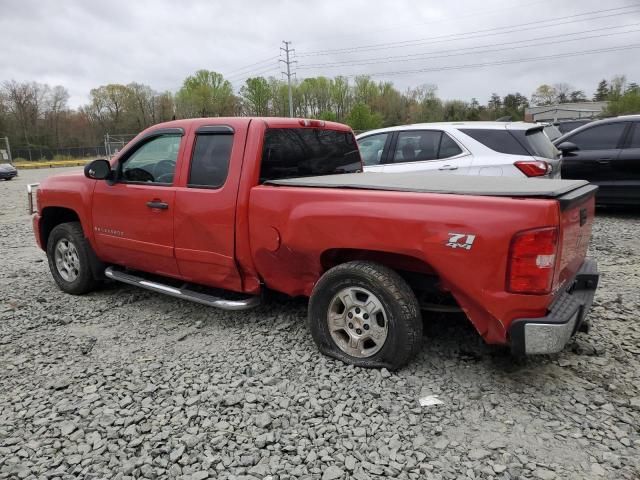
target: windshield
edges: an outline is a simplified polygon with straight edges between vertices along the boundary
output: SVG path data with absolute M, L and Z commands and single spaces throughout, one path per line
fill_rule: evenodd
M 352 132 L 306 128 L 271 128 L 266 131 L 264 141 L 260 181 L 264 181 L 288 178 L 357 172 L 361 170 L 361 157 L 354 137 Z
M 526 136 L 529 146 L 535 156 L 541 157 L 549 159 L 553 159 L 558 158 L 559 152 L 551 142 L 551 140 L 545 134 L 542 129 L 534 129 L 527 131 Z
M 548 125 L 544 126 L 544 132 L 547 136 L 552 142 L 557 138 L 558 138 L 562 135 L 558 128 L 552 125 Z

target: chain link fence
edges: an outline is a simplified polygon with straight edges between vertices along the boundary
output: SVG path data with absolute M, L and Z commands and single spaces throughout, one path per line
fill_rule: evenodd
M 73 159 L 87 159 L 104 157 L 106 153 L 105 147 L 100 145 L 98 146 L 74 147 L 55 148 L 39 147 L 24 147 L 12 148 L 13 161 L 37 161 L 50 160 Z
M 105 156 L 109 159 L 120 151 L 130 141 L 138 134 L 125 134 L 113 135 L 107 133 L 104 138 L 104 142 Z
M 14 161 L 44 161 L 74 159 L 80 159 L 111 158 L 121 150 L 137 134 L 121 134 L 117 135 L 105 134 L 103 145 L 72 147 L 66 147 L 54 148 L 33 146 L 12 148 L 11 153 Z M 2 159 L 2 155 L 0 155 L 0 160 Z M 0 147 L 4 146 L 3 142 Z

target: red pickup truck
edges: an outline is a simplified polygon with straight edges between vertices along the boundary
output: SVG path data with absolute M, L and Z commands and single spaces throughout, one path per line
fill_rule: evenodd
M 462 310 L 488 344 L 510 345 L 514 352 L 526 354 L 559 352 L 578 329 L 584 328 L 599 277 L 594 262 L 585 258 L 594 216 L 594 193 L 596 188 L 583 181 L 546 180 L 418 174 L 361 173 L 361 159 L 352 130 L 341 124 L 312 120 L 268 118 L 208 118 L 173 121 L 149 128 L 136 137 L 112 161 L 94 160 L 82 173 L 50 177 L 38 187 L 33 225 L 37 243 L 47 254 L 52 275 L 62 291 L 79 295 L 95 289 L 105 277 L 192 301 L 230 310 L 254 307 L 271 291 L 310 298 L 308 312 L 311 333 L 321 352 L 359 366 L 399 368 L 419 350 L 422 340 L 422 311 Z

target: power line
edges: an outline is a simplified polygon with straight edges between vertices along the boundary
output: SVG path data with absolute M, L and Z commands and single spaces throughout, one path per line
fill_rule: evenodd
M 279 71 L 278 65 L 274 62 L 274 65 L 261 69 L 239 75 L 233 76 L 226 79 L 234 83 L 238 81 L 243 81 L 249 78 L 260 76 L 266 73 Z
M 232 77 L 239 73 L 249 69 L 252 67 L 276 60 L 280 57 L 277 56 L 273 56 L 266 59 L 253 63 L 246 65 L 243 67 L 238 68 L 227 73 L 227 77 Z
M 547 40 L 553 38 L 562 38 L 565 42 L 569 42 L 597 38 L 607 37 L 632 33 L 639 32 L 640 29 L 594 35 L 590 35 L 574 38 L 565 38 L 568 36 L 578 35 L 591 32 L 636 26 L 640 25 L 640 23 L 626 25 L 605 27 L 586 31 L 539 37 L 517 41 L 504 42 L 466 48 L 464 49 L 451 49 L 425 53 L 356 60 L 333 62 L 326 63 L 301 65 L 298 69 L 305 70 L 320 68 L 333 68 L 354 66 L 373 65 L 385 63 L 393 63 L 399 61 L 411 61 L 440 58 L 497 52 L 506 50 L 517 49 L 547 45 L 556 45 L 557 41 L 546 41 L 521 45 L 513 45 L 519 43 L 534 42 L 537 40 Z M 498 47 L 501 46 L 507 46 L 510 48 L 497 48 L 480 50 L 489 47 Z M 477 50 L 479 51 L 468 52 L 468 50 Z
M 550 25 L 539 25 L 540 24 L 555 22 L 562 20 L 615 11 L 631 8 L 633 10 L 607 15 L 601 15 L 594 18 L 582 19 L 578 21 L 593 20 L 632 13 L 632 12 L 640 7 L 639 5 L 628 5 L 630 6 L 620 7 L 609 9 L 592 11 L 553 19 L 541 20 L 503 27 L 499 27 L 479 30 L 457 34 L 451 34 L 441 35 L 419 39 L 383 43 L 366 45 L 336 49 L 313 51 L 300 54 L 297 57 L 320 56 L 344 53 L 353 53 L 365 51 L 370 51 L 421 45 L 446 41 L 461 40 L 517 32 L 521 31 L 521 27 L 527 27 L 538 24 L 537 28 L 547 28 L 576 22 L 573 20 L 566 22 L 561 22 Z
M 268 67 L 258 69 L 233 76 L 227 78 L 232 81 L 235 81 L 239 79 L 243 80 L 250 77 L 257 76 L 265 72 L 269 72 L 270 71 L 279 69 L 277 62 L 274 62 L 273 65 L 267 66 Z
M 478 68 L 488 66 L 505 65 L 510 64 L 525 63 L 537 61 L 587 55 L 592 54 L 627 50 L 640 48 L 640 43 L 630 45 L 573 52 L 535 57 L 487 62 L 471 64 L 446 66 L 440 67 L 418 69 L 394 71 L 368 73 L 367 76 L 390 76 L 443 71 L 467 69 L 468 68 Z M 347 77 L 354 77 L 359 74 L 344 75 Z
M 496 13 L 501 13 L 507 10 L 520 9 L 520 10 L 544 3 L 547 3 L 553 0 L 542 0 L 534 2 L 527 2 L 521 5 L 513 5 L 492 10 L 479 10 L 461 16 L 451 17 L 425 22 L 405 24 L 384 28 L 374 28 L 377 34 L 388 31 L 437 24 L 441 25 L 448 23 L 442 20 L 453 20 L 458 23 L 461 19 L 471 18 L 475 18 L 492 15 Z M 331 35 L 333 40 L 337 39 L 355 37 L 361 35 L 349 34 L 345 34 L 343 35 Z
M 295 51 L 290 48 L 292 41 L 283 41 L 284 46 L 279 49 L 284 52 L 285 52 L 286 58 L 285 60 L 280 59 L 280 62 L 283 62 L 286 66 L 286 72 L 281 72 L 287 76 L 288 86 L 289 117 L 293 117 L 293 111 L 292 90 L 291 79 L 292 75 L 291 69 L 291 65 L 297 63 L 296 61 L 290 59 L 290 55 Z
M 563 17 L 541 20 L 503 27 L 498 27 L 455 34 L 449 34 L 441 35 L 419 39 L 391 42 L 338 49 L 310 52 L 300 54 L 299 57 L 328 55 L 335 53 L 355 53 L 361 51 L 366 51 L 397 48 L 435 43 L 447 42 L 516 32 L 520 32 L 522 27 L 546 23 L 555 22 L 550 25 L 540 25 L 536 28 L 546 28 L 568 24 L 577 21 L 593 20 L 628 14 L 639 8 L 640 4 L 631 6 L 621 7 L 610 9 L 594 11 Z M 607 15 L 603 15 L 592 18 L 575 20 L 571 20 L 566 22 L 558 22 L 561 20 L 612 11 L 631 8 L 633 10 Z M 485 35 L 475 35 L 480 33 Z M 439 41 L 432 41 L 440 39 Z

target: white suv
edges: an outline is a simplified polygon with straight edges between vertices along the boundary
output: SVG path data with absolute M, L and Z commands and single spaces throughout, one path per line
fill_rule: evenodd
M 427 123 L 392 127 L 365 132 L 357 136 L 365 171 L 394 172 L 437 170 L 456 174 L 494 176 L 510 176 L 560 178 L 561 155 L 543 131 L 543 125 L 520 122 L 451 122 L 447 123 Z

